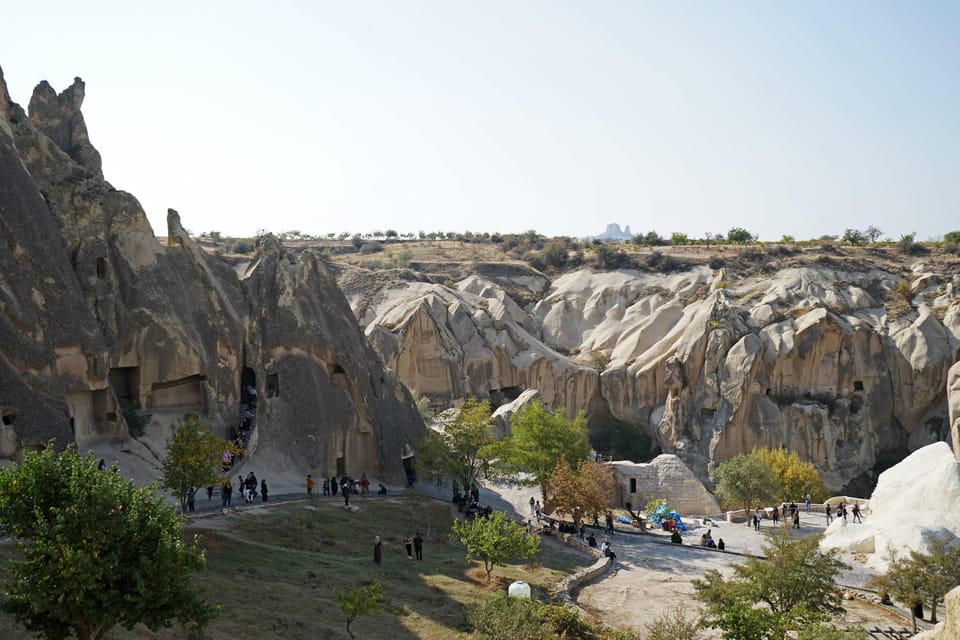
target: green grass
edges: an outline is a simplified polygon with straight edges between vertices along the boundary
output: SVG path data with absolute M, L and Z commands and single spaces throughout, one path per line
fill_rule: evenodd
M 359 618 L 350 626 L 357 638 L 401 640 L 413 638 L 435 639 L 469 637 L 465 616 L 466 608 L 495 593 L 504 592 L 509 584 L 518 578 L 530 583 L 538 597 L 546 601 L 553 586 L 564 577 L 593 562 L 558 547 L 554 541 L 544 544 L 539 566 L 512 565 L 496 568 L 488 584 L 482 566 L 466 562 L 464 548 L 448 540 L 453 517 L 448 503 L 411 497 L 357 499 L 358 512 L 345 511 L 340 500 L 325 498 L 230 514 L 219 528 L 200 530 L 209 566 L 198 578 L 210 601 L 221 606 L 221 613 L 204 633 L 205 640 L 349 638 L 331 587 L 343 591 L 371 581 L 381 581 L 391 612 Z M 144 638 L 177 639 L 189 637 L 185 629 L 176 627 L 154 633 L 141 627 L 131 631 L 113 629 L 107 639 Z M 419 530 L 425 538 L 423 562 L 406 559 L 403 537 Z M 0 637 L 12 640 L 33 638 L 7 614 L 0 614 Z M 377 534 L 383 539 L 383 563 L 373 564 L 373 538 Z M 0 560 L 6 562 L 18 555 L 13 545 L 0 545 Z

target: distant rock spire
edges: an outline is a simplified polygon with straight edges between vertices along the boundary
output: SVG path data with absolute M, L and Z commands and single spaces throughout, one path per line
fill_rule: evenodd
M 58 95 L 47 81 L 41 81 L 36 87 L 29 104 L 29 117 L 32 124 L 71 158 L 97 176 L 102 178 L 102 164 L 100 155 L 90 142 L 81 108 L 85 95 L 85 83 L 77 76 L 71 86 Z

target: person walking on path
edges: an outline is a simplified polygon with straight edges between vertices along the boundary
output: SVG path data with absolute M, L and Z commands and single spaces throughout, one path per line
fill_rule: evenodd
M 613 516 L 611 511 L 607 511 L 605 515 L 605 531 L 610 534 L 614 534 L 614 521 Z
M 753 518 L 755 531 L 761 531 L 761 513 L 759 508 L 757 508 L 754 513 Z
M 351 490 L 348 483 L 344 483 L 341 487 L 341 492 L 343 496 L 344 500 L 344 506 L 347 507 L 349 506 L 349 501 Z
M 542 507 L 539 501 L 535 501 L 535 516 L 538 523 L 540 523 L 542 514 Z
M 197 489 L 194 487 L 190 487 L 187 496 L 187 508 L 188 512 L 195 512 L 195 497 Z
M 828 527 L 829 526 L 833 519 L 832 514 L 832 509 L 831 505 L 827 504 L 825 508 L 826 519 L 826 523 Z
M 407 558 L 412 560 L 413 558 L 412 551 L 413 553 L 413 541 L 410 535 L 408 533 L 405 537 L 404 542 L 405 549 L 407 554 Z
M 260 488 L 261 492 L 262 502 L 268 502 L 268 487 L 265 479 L 262 479 Z
M 772 522 L 775 526 L 779 524 L 779 510 L 777 506 L 774 506 L 772 512 Z
M 308 474 L 306 480 L 306 487 L 308 496 L 312 496 L 314 487 L 314 481 L 311 474 Z
M 858 523 L 856 522 L 862 523 L 861 511 L 858 503 L 855 503 L 852 508 L 853 522 Z
M 805 502 L 806 512 L 809 513 L 811 512 L 811 495 L 808 493 L 805 497 Z
M 800 516 L 799 512 L 794 513 L 793 522 L 793 528 L 801 529 L 800 528 Z
M 416 556 L 416 560 L 422 561 L 423 538 L 418 530 L 413 540 L 414 549 Z
M 374 541 L 374 562 L 377 564 L 381 564 L 382 558 L 382 550 L 381 539 L 379 535 L 376 535 Z
M 531 518 L 532 518 L 536 516 L 535 511 L 535 500 L 533 496 L 531 496 L 529 502 L 530 512 Z

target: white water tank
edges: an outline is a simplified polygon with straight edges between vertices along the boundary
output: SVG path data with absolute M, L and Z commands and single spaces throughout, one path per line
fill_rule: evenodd
M 523 581 L 515 581 L 508 588 L 508 597 L 527 598 L 531 598 L 531 590 L 529 585 Z

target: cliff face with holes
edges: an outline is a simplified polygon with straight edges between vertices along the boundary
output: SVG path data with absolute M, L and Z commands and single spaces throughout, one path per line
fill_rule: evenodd
M 48 439 L 84 444 L 128 437 L 123 408 L 136 403 L 152 414 L 196 412 L 227 434 L 238 418 L 241 384 L 256 384 L 260 396 L 253 452 L 269 452 L 295 470 L 327 472 L 337 469 L 358 475 L 362 471 L 397 481 L 403 477 L 402 460 L 424 426 L 407 391 L 384 366 L 362 335 L 333 276 L 309 253 L 294 260 L 269 238 L 259 244 L 255 258 L 241 277 L 228 265 L 204 252 L 187 236 L 175 211 L 169 211 L 167 246 L 158 243 L 137 200 L 104 181 L 99 155 L 90 142 L 81 111 L 85 86 L 79 79 L 59 95 L 45 82 L 37 86 L 27 112 L 11 100 L 0 73 L 0 232 L 8 250 L 0 253 L 0 383 L 0 457 L 14 458 L 25 448 L 40 446 Z
M 707 264 L 686 267 L 667 274 L 625 270 L 601 273 L 583 270 L 558 276 L 535 302 L 520 308 L 504 291 L 519 285 L 468 276 L 453 287 L 396 278 L 380 282 L 346 269 L 338 279 L 367 333 L 390 367 L 413 389 L 443 403 L 467 395 L 495 398 L 536 387 L 547 405 L 587 414 L 594 443 L 632 434 L 650 439 L 649 457 L 658 452 L 675 453 L 703 479 L 714 464 L 759 446 L 786 446 L 817 465 L 830 489 L 867 494 L 878 472 L 923 445 L 950 438 L 951 425 L 960 423 L 960 369 L 954 368 L 960 346 L 960 258 L 935 249 L 919 255 L 902 255 L 897 248 L 834 248 L 826 254 L 817 247 L 815 253 L 796 249 L 768 254 L 756 249 L 746 260 L 730 251 Z

